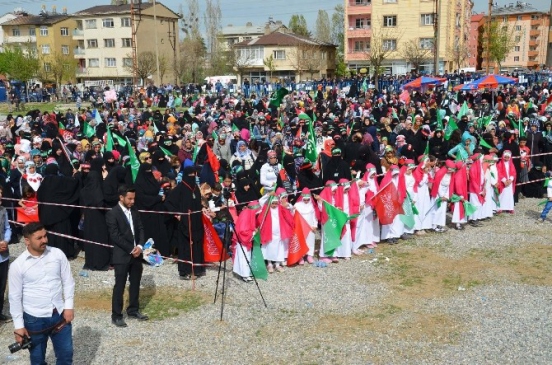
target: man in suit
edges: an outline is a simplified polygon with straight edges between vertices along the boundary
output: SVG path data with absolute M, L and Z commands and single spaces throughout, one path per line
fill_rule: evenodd
M 115 276 L 115 284 L 113 289 L 112 306 L 112 323 L 119 327 L 126 327 L 122 312 L 123 306 L 123 295 L 126 284 L 126 278 L 129 277 L 130 284 L 129 291 L 129 305 L 127 309 L 127 313 L 130 318 L 135 318 L 139 320 L 148 320 L 149 317 L 139 312 L 139 295 L 140 283 L 143 269 L 142 262 L 142 252 L 145 239 L 144 230 L 138 212 L 132 209 L 135 201 L 135 190 L 124 185 L 118 189 L 119 197 L 119 203 L 106 214 L 106 221 L 110 238 L 114 244 L 113 253 L 113 261 Z

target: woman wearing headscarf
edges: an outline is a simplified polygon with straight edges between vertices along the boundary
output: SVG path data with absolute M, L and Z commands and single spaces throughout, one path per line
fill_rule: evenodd
M 318 156 L 316 167 L 317 170 L 320 171 L 324 169 L 331 158 L 332 156 L 332 150 L 335 146 L 336 145 L 334 140 L 330 138 L 327 139 L 323 141 L 323 148 L 321 152 Z
M 59 139 L 54 139 L 52 142 L 52 157 L 54 157 L 59 167 L 59 170 L 62 175 L 70 177 L 73 175 L 73 171 L 74 169 L 71 164 L 67 157 L 66 152 L 62 144 Z
M 59 176 L 58 164 L 50 164 L 46 166 L 44 178 L 37 192 L 37 199 L 40 204 L 38 208 L 40 222 L 43 223 L 48 233 L 48 246 L 55 247 L 61 249 L 68 258 L 75 258 L 74 240 L 52 234 L 57 233 L 76 236 L 76 228 L 79 218 L 79 212 L 71 205 L 76 205 L 79 200 L 79 181 L 71 177 Z M 64 204 L 67 206 L 44 204 L 46 203 Z
M 249 149 L 244 141 L 240 141 L 237 143 L 237 147 L 236 151 L 232 157 L 230 163 L 232 166 L 234 161 L 239 161 L 243 167 L 245 171 L 249 171 L 252 168 L 255 161 L 251 151 Z
M 165 158 L 165 154 L 160 150 L 157 150 L 152 153 L 152 163 L 155 170 L 159 171 L 162 175 L 163 176 L 167 176 L 167 175 L 172 169 L 172 167 L 169 161 Z
M 326 165 L 321 174 L 323 183 L 331 180 L 338 181 L 342 179 L 351 180 L 351 174 L 350 169 L 346 162 L 342 159 L 341 150 L 338 148 L 333 148 L 332 151 L 332 156 Z
M 106 210 L 100 209 L 106 207 L 104 196 L 104 186 L 103 172 L 105 169 L 104 159 L 100 158 L 96 158 L 91 161 L 90 171 L 86 176 L 83 187 L 80 194 L 80 204 L 89 208 L 84 208 L 84 221 L 83 238 L 90 241 L 105 244 L 109 243 L 108 231 L 105 218 Z M 112 249 L 107 247 L 91 243 L 85 243 L 84 249 L 85 253 L 85 262 L 84 269 L 104 271 L 109 269 Z
M 118 190 L 120 186 L 126 184 L 127 171 L 126 168 L 120 165 L 116 164 L 108 173 L 104 181 L 103 188 L 104 186 L 104 201 L 107 206 L 113 208 L 119 201 L 119 195 Z
M 26 173 L 25 168 L 26 159 L 22 156 L 18 156 L 16 160 L 15 167 L 10 171 L 9 176 L 9 183 L 13 191 L 14 198 L 21 199 L 22 195 L 22 176 Z
M 36 172 L 36 164 L 32 161 L 27 161 L 25 164 L 25 173 L 22 178 L 24 182 L 22 180 L 22 185 L 23 183 L 27 184 L 36 192 L 40 186 L 41 183 L 43 179 L 42 175 Z
M 242 210 L 240 209 L 243 208 L 243 204 L 252 201 L 256 200 L 260 198 L 259 194 L 255 190 L 253 182 L 246 178 L 238 180 L 235 195 L 237 202 L 241 205 L 238 205 L 238 210 Z
M 134 184 L 136 192 L 136 206 L 137 210 L 164 211 L 165 194 L 160 192 L 160 184 L 153 175 L 152 169 L 152 165 L 148 163 L 143 163 L 140 167 Z M 164 214 L 150 213 L 146 213 L 140 212 L 140 216 L 144 227 L 145 237 L 154 239 L 155 247 L 162 256 L 170 256 L 170 244 L 168 238 L 166 226 L 166 221 L 171 217 Z

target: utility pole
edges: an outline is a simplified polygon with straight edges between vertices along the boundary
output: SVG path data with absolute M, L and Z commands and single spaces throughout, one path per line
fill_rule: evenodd
M 157 75 L 158 85 L 159 87 L 161 85 L 160 72 L 159 56 L 158 35 L 157 28 L 158 28 L 156 12 L 156 0 L 153 0 L 153 7 L 154 27 L 154 34 L 155 46 L 156 66 L 156 71 Z
M 492 12 L 493 0 L 489 0 L 488 7 L 488 16 L 487 37 L 486 52 L 487 56 L 486 73 L 489 74 L 490 68 L 490 46 L 491 34 Z
M 434 71 L 433 72 L 434 76 L 437 76 L 439 73 L 439 3 L 440 5 L 439 0 L 435 0 L 434 26 L 434 54 L 433 67 Z

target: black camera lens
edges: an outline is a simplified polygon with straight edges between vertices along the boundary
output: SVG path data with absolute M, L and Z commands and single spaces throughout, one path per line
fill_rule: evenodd
M 8 346 L 9 351 L 13 354 L 14 353 L 20 350 L 21 350 L 21 345 L 17 342 L 14 343 Z

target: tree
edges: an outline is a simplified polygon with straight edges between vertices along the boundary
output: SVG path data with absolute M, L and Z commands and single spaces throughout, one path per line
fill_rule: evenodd
M 201 80 L 204 70 L 204 63 L 206 52 L 206 47 L 202 38 L 194 39 L 190 37 L 186 37 L 181 41 L 180 48 L 180 62 L 177 69 L 177 73 L 180 79 L 188 82 L 197 83 Z
M 166 55 L 163 55 L 159 56 L 159 79 L 161 84 L 163 83 L 163 79 L 165 75 L 168 70 L 169 62 L 167 57 L 164 56 Z
M 61 85 L 65 82 L 73 81 L 78 62 L 73 57 L 57 52 L 53 54 L 42 58 L 44 64 L 43 68 L 44 72 L 40 74 L 45 77 L 45 81 L 52 81 L 56 84 L 56 88 L 61 94 L 62 90 Z M 49 70 L 46 70 L 45 64 L 49 64 Z
M 142 83 L 157 70 L 156 59 L 155 54 L 150 51 L 145 51 L 138 54 L 136 61 L 136 68 L 135 73 L 140 79 Z M 133 73 L 134 70 L 132 65 L 124 65 L 125 70 L 129 71 L 129 73 Z M 131 58 L 131 55 L 126 56 Z
M 217 52 L 219 43 L 218 38 L 221 26 L 221 17 L 220 0 L 206 0 L 206 10 L 204 14 L 204 20 L 206 28 L 206 34 L 207 50 L 211 60 Z
M 306 20 L 303 15 L 302 15 L 295 14 L 291 16 L 288 27 L 293 33 L 304 36 L 311 38 L 311 33 L 308 29 L 307 23 Z
M 294 45 L 287 53 L 287 57 L 289 61 L 299 78 L 297 81 L 301 81 L 303 73 L 309 73 L 312 79 L 315 73 L 319 73 L 322 67 L 322 61 L 321 52 L 324 50 L 319 46 L 321 45 L 302 42 Z
M 254 65 L 257 56 L 254 50 L 246 47 L 235 47 L 235 45 L 232 49 L 230 62 L 231 62 L 233 69 L 237 72 L 238 76 L 238 82 L 241 83 L 242 77 L 245 72 L 249 68 Z
M 0 73 L 6 74 L 11 79 L 25 82 L 38 75 L 40 67 L 40 62 L 37 54 L 36 47 L 33 47 L 30 43 L 19 47 L 13 47 L 9 46 L 5 47 L 4 52 L 0 53 Z
M 331 43 L 332 39 L 331 38 L 331 27 L 330 20 L 328 14 L 325 10 L 319 10 L 316 21 L 316 38 L 321 41 L 327 43 Z
M 483 47 L 485 56 L 488 64 L 492 61 L 497 62 L 499 71 L 501 68 L 501 64 L 511 51 L 517 42 L 515 40 L 517 33 L 515 30 L 515 26 L 509 26 L 506 24 L 493 20 L 489 25 L 485 26 L 485 33 L 483 37 Z
M 455 63 L 458 71 L 462 66 L 463 62 L 468 58 L 469 54 L 469 50 L 467 42 L 461 44 L 458 39 L 451 48 L 450 47 L 447 51 L 448 54 L 454 65 Z
M 269 70 L 270 80 L 271 82 L 273 73 L 275 70 L 275 64 L 273 55 L 271 54 L 270 56 L 263 60 L 263 63 L 265 67 Z
M 334 12 L 332 16 L 331 29 L 331 42 L 338 46 L 338 54 L 343 55 L 344 51 L 344 22 L 345 16 L 344 9 L 343 5 L 339 4 L 334 8 Z
M 389 56 L 397 51 L 397 46 L 401 37 L 400 33 L 396 27 L 381 27 L 381 25 L 372 27 L 372 35 L 370 45 L 366 52 L 366 57 L 369 62 L 372 69 L 373 70 L 374 84 L 378 85 L 379 76 L 381 72 L 384 61 L 389 58 Z
M 411 64 L 412 68 L 417 72 L 418 72 L 421 65 L 430 59 L 430 55 L 432 54 L 432 48 L 423 48 L 417 39 L 412 39 L 403 43 L 401 48 L 399 52 L 402 57 Z

